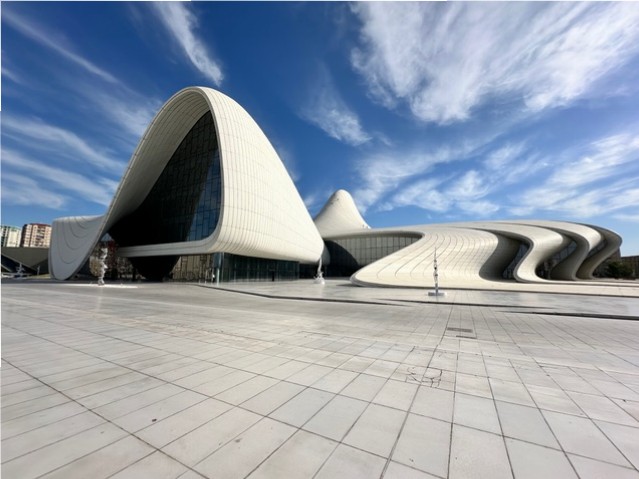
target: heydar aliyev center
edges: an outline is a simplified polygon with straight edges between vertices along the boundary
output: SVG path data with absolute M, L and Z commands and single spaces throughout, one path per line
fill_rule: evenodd
M 270 142 L 251 116 L 234 100 L 211 88 L 189 87 L 171 97 L 152 120 L 133 155 L 106 213 L 101 216 L 59 218 L 53 224 L 49 263 L 53 278 L 69 279 L 81 269 L 100 240 L 107 234 L 118 244 L 117 256 L 128 258 L 138 273 L 149 279 L 169 278 L 195 280 L 215 277 L 223 281 L 292 279 L 300 277 L 300 271 L 315 271 L 320 262 L 328 276 L 350 276 L 352 283 L 363 286 L 433 287 L 433 259 L 436 251 L 441 282 L 448 287 L 508 288 L 508 284 L 574 282 L 593 279 L 594 269 L 619 249 L 621 238 L 611 231 L 596 226 L 556 221 L 486 221 L 383 228 L 370 228 L 359 213 L 350 194 L 342 190 L 336 191 L 313 221 L 294 184 Z

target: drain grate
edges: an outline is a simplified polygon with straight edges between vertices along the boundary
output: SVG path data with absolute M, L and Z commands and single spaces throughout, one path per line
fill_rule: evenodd
M 463 328 L 448 327 L 447 330 L 458 332 L 469 333 L 473 333 L 473 329 Z

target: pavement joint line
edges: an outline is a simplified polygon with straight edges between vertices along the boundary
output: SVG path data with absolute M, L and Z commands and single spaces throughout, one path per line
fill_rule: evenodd
M 532 315 L 519 313 L 515 318 L 509 319 L 501 312 L 496 320 L 487 322 L 486 314 L 477 311 L 471 307 L 473 316 L 469 318 L 459 311 L 458 306 L 464 306 L 462 303 L 451 308 L 431 314 L 428 322 L 423 323 L 429 326 L 429 331 L 435 331 L 437 336 L 437 343 L 428 344 L 428 345 L 420 343 L 418 347 L 427 351 L 429 355 L 427 364 L 422 375 L 424 377 L 428 367 L 433 365 L 436 359 L 446 362 L 452 358 L 452 363 L 446 371 L 453 373 L 453 398 L 457 396 L 457 391 L 454 385 L 459 374 L 466 369 L 461 369 L 462 360 L 466 358 L 481 360 L 484 366 L 486 375 L 485 376 L 478 372 L 469 372 L 463 373 L 476 377 L 484 377 L 489 378 L 488 372 L 486 367 L 488 359 L 496 359 L 498 366 L 501 361 L 507 361 L 511 370 L 513 370 L 519 379 L 516 383 L 523 385 L 530 395 L 537 411 L 545 411 L 548 409 L 541 409 L 538 405 L 537 399 L 527 390 L 532 383 L 523 381 L 526 377 L 522 376 L 529 363 L 542 371 L 547 368 L 551 368 L 560 372 L 564 370 L 569 371 L 584 380 L 590 383 L 588 371 L 598 371 L 607 376 L 607 380 L 613 381 L 618 384 L 625 384 L 615 376 L 608 375 L 605 371 L 618 371 L 619 373 L 632 374 L 630 367 L 634 365 L 614 348 L 618 345 L 622 345 L 625 347 L 631 347 L 631 345 L 627 346 L 618 340 L 617 336 L 627 330 L 618 328 L 604 334 L 603 338 L 599 338 L 595 333 L 596 329 L 583 331 L 574 330 L 573 323 L 555 323 L 549 319 L 532 317 L 536 322 L 523 327 L 527 323 L 521 322 L 527 320 L 526 316 Z M 102 340 L 93 341 L 89 340 L 92 335 L 103 335 L 104 341 L 127 342 L 138 345 L 136 349 L 150 349 L 160 351 L 165 355 L 172 354 L 187 358 L 192 358 L 197 361 L 201 361 L 211 363 L 214 365 L 218 364 L 236 370 L 245 371 L 257 375 L 245 380 L 240 385 L 245 383 L 256 377 L 264 376 L 268 377 L 268 372 L 258 373 L 254 373 L 245 368 L 251 366 L 243 364 L 236 367 L 226 365 L 236 360 L 232 358 L 233 354 L 229 352 L 230 361 L 227 357 L 227 353 L 223 353 L 219 363 L 205 359 L 200 359 L 193 356 L 189 356 L 185 345 L 181 345 L 179 349 L 168 350 L 153 346 L 149 346 L 150 343 L 156 343 L 153 335 L 162 334 L 159 329 L 146 331 L 142 333 L 142 337 L 136 335 L 133 342 L 129 335 L 123 335 L 118 332 L 127 329 L 134 329 L 141 326 L 137 323 L 128 327 L 122 321 L 110 322 L 107 315 L 98 321 L 106 321 L 113 325 L 113 328 L 96 330 L 92 328 L 86 329 L 79 327 L 80 321 L 65 321 L 66 318 L 57 315 L 55 320 L 47 319 L 36 314 L 35 317 L 31 317 L 26 331 L 9 326 L 19 334 L 32 336 L 41 341 L 51 341 L 52 343 L 87 356 L 97 358 L 101 361 L 112 362 L 118 366 L 139 371 L 134 368 L 127 368 L 127 366 L 134 366 L 137 362 L 129 363 L 125 366 L 114 361 L 122 359 L 119 355 L 111 360 L 107 360 L 103 359 L 99 356 L 92 356 L 98 354 Z M 291 353 L 282 353 L 289 361 L 294 360 L 304 362 L 309 366 L 315 364 L 319 364 L 317 358 L 312 353 L 316 351 L 328 352 L 329 356 L 341 350 L 341 349 L 332 349 L 328 346 L 346 337 L 342 334 L 330 333 L 310 330 L 307 338 L 301 337 L 299 333 L 294 333 L 290 335 L 282 336 L 278 333 L 273 337 L 277 338 L 273 346 L 269 346 L 265 348 L 252 350 L 250 345 L 255 341 L 259 341 L 259 338 L 251 333 L 256 330 L 251 327 L 243 325 L 240 329 L 246 333 L 240 333 L 239 337 L 247 339 L 247 344 L 236 343 L 232 341 L 228 342 L 218 336 L 227 336 L 225 332 L 219 333 L 212 333 L 211 337 L 207 337 L 207 341 L 203 341 L 204 346 L 230 348 L 237 351 L 241 351 L 248 355 L 252 355 L 255 352 L 266 354 L 272 357 L 280 357 L 278 356 L 265 353 L 268 349 L 280 346 Z M 392 328 L 392 322 L 387 330 L 392 332 L 394 338 L 404 337 L 402 339 L 387 341 L 380 341 L 381 336 L 378 333 L 377 329 L 373 328 L 370 335 L 362 340 L 366 339 L 368 346 L 363 346 L 363 350 L 370 349 L 370 354 L 367 359 L 372 360 L 371 365 L 378 361 L 389 361 L 396 365 L 395 373 L 400 366 L 409 365 L 403 361 L 407 358 L 406 354 L 402 360 L 397 359 L 392 354 L 398 354 L 401 356 L 401 348 L 394 349 L 395 345 L 403 346 L 402 341 L 413 345 L 413 350 L 416 345 L 414 341 L 422 340 L 427 338 L 429 334 L 420 335 L 420 339 L 416 338 L 412 343 L 411 335 L 418 331 L 419 326 L 419 322 L 410 318 L 410 324 L 406 323 L 409 327 L 405 336 L 399 335 L 396 336 Z M 494 331 L 491 333 L 494 341 L 485 341 L 484 346 L 472 347 L 465 341 L 454 341 L 448 336 L 440 334 L 441 330 L 440 320 L 435 318 L 439 317 L 443 318 L 447 314 L 446 324 L 458 324 L 463 327 L 470 320 L 475 331 L 482 330 Z M 84 347 L 88 342 L 82 341 L 82 337 L 78 337 L 69 342 L 64 341 L 70 336 L 66 334 L 56 334 L 51 327 L 46 328 L 44 336 L 40 336 L 30 333 L 34 330 L 35 323 L 46 323 L 50 324 L 76 330 L 88 336 L 90 346 Z M 184 329 L 171 329 L 169 333 L 164 333 L 167 337 L 161 340 L 161 345 L 173 339 L 183 341 L 192 341 L 196 339 L 198 335 L 190 336 L 186 333 L 190 328 L 197 332 L 197 325 L 198 321 L 189 321 L 184 323 Z M 536 351 L 541 346 L 543 352 L 543 348 L 551 348 L 560 347 L 559 351 L 564 351 L 567 356 L 548 356 Z M 616 463 L 605 461 L 580 454 L 571 452 L 570 456 L 584 457 L 597 462 L 614 465 L 620 467 L 624 467 L 628 470 L 636 471 L 636 467 L 622 466 Z M 400 411 L 404 414 L 404 420 L 399 434 L 400 436 L 406 423 L 406 419 L 411 412 L 416 396 L 414 394 L 409 408 L 406 412 L 404 409 L 383 405 L 384 406 Z M 531 339 L 537 338 L 543 342 L 538 346 L 535 341 L 528 343 L 522 347 L 517 347 L 517 353 L 511 349 L 521 339 L 528 341 L 527 334 L 534 335 Z M 39 360 L 34 363 L 29 362 L 30 358 L 29 354 L 20 354 L 28 351 L 25 348 L 20 348 L 17 355 L 30 366 L 42 364 Z M 591 361 L 587 361 L 580 356 L 590 353 L 610 355 L 609 360 L 603 355 L 601 360 Z M 599 426 L 599 421 L 596 425 L 599 431 L 606 439 L 606 441 L 610 441 L 623 458 L 627 459 L 626 454 L 623 454 L 613 439 L 604 433 Z M 557 450 L 557 449 L 540 444 L 506 436 L 502 430 L 500 435 L 504 438 L 514 439 L 526 443 L 532 444 L 552 450 Z M 559 386 L 559 390 L 564 392 L 569 400 L 574 404 L 578 411 L 582 409 L 574 402 L 569 389 Z M 388 457 L 383 457 L 386 459 L 385 468 L 392 462 L 392 456 L 393 452 L 397 446 L 397 438 L 395 438 L 391 452 Z M 503 346 L 499 352 L 489 349 L 483 350 L 492 344 L 499 344 Z M 595 421 L 587 414 L 583 416 L 561 412 L 559 413 L 566 416 L 586 417 L 591 423 Z M 386 376 L 384 373 L 378 377 L 384 378 L 384 384 L 397 380 L 391 376 Z M 312 386 L 322 378 L 318 378 L 316 381 L 309 385 L 303 384 L 303 388 L 300 392 L 310 389 L 318 389 Z M 488 380 L 490 388 L 492 403 L 495 407 L 497 399 L 494 396 L 492 383 Z M 595 397 L 611 398 L 615 397 L 608 394 L 600 390 L 598 394 L 594 394 Z M 337 365 L 326 366 L 335 371 L 343 369 L 341 367 L 348 359 Z M 32 375 L 23 371 L 8 361 L 6 364 L 23 374 L 30 376 Z M 350 352 L 345 354 L 351 357 L 363 357 L 360 352 Z M 545 415 L 541 414 L 546 425 L 556 439 L 553 429 L 549 427 Z M 352 346 L 358 341 L 355 341 L 343 346 L 342 349 L 353 349 Z M 622 424 L 624 423 L 611 422 L 610 419 L 601 421 L 602 426 L 607 423 L 614 424 Z M 571 467 L 575 467 L 567 453 L 564 450 L 563 456 L 569 460 Z M 323 407 L 317 410 L 314 415 L 307 419 L 305 424 L 318 414 L 328 402 Z M 324 464 L 336 453 L 334 447 L 331 454 L 325 458 Z M 379 392 L 367 402 L 367 407 L 374 403 L 374 399 Z M 144 320 L 148 323 L 152 322 L 154 318 L 145 316 Z M 622 360 L 629 366 L 618 365 L 616 360 Z M 337 393 L 332 393 L 334 398 L 341 394 L 346 385 Z M 371 374 L 364 371 L 357 371 L 357 375 L 353 379 L 362 374 Z M 416 313 L 417 307 L 415 310 L 410 312 L 410 316 L 420 316 Z M 502 336 L 506 336 L 510 339 L 511 343 L 505 342 Z M 509 400 L 503 400 L 507 403 L 520 404 L 520 403 Z M 393 351 L 396 351 L 387 357 L 392 359 L 384 359 L 385 355 Z M 501 418 L 497 412 L 500 430 L 501 428 Z M 557 446 L 563 449 L 563 445 L 557 440 Z M 453 427 L 452 424 L 455 424 L 453 415 L 451 426 L 451 435 Z M 170 328 L 170 323 L 167 319 L 165 326 Z M 513 464 L 509 459 L 509 467 L 514 468 Z M 401 327 L 397 329 L 398 332 L 405 331 Z M 322 466 L 315 470 L 316 474 L 320 471 Z M 216 395 L 223 394 L 223 391 L 217 391 Z M 508 456 L 509 456 L 508 447 L 504 444 Z M 303 428 L 304 424 L 296 429 L 298 431 Z M 449 450 L 449 459 L 448 466 L 450 466 L 450 456 L 451 452 Z M 236 385 L 224 390 L 227 391 L 237 386 Z M 228 324 L 228 320 L 224 319 L 224 324 Z M 17 325 L 17 322 L 9 322 L 13 325 Z M 167 417 L 170 417 L 182 411 L 179 411 Z M 140 343 L 135 341 L 146 341 L 146 343 Z M 124 358 L 129 357 L 126 351 Z M 555 381 L 554 376 L 548 378 Z M 242 407 L 231 404 L 232 407 Z M 470 341 L 474 343 L 479 343 L 479 341 Z M 166 383 L 171 381 L 161 380 Z M 215 399 L 226 403 L 226 402 L 216 398 Z M 131 353 L 132 357 L 137 353 Z M 438 362 L 438 368 L 442 365 Z M 597 376 L 589 376 L 593 379 Z M 208 397 L 216 397 L 214 396 L 204 395 Z M 421 387 L 427 386 L 418 386 L 417 390 Z M 631 466 L 633 462 L 628 461 Z M 369 454 L 374 454 L 367 451 L 365 451 Z M 298 374 L 294 372 L 290 375 Z M 452 446 L 452 436 L 451 438 L 451 448 Z M 154 339 L 149 342 L 148 339 Z M 357 346 L 355 350 L 360 349 Z M 79 350 L 75 348 L 84 348 Z M 637 350 L 636 346 L 633 351 Z M 548 372 L 544 373 L 548 376 Z M 278 381 L 282 381 L 278 377 Z M 314 433 L 310 433 L 323 437 Z M 98 343 L 94 345 L 91 343 Z M 603 367 L 607 369 L 600 369 Z
M 103 416 L 68 396 L 61 391 L 56 390 L 58 394 L 64 396 L 68 401 L 73 402 L 85 409 L 85 412 L 89 412 L 99 417 L 107 423 L 119 429 L 125 433 L 125 436 L 117 439 L 97 449 L 93 450 L 82 456 L 76 458 L 58 467 L 46 472 L 45 474 L 49 474 L 58 470 L 68 465 L 103 449 L 123 439 L 128 436 L 133 436 L 138 440 L 150 447 L 153 451 L 143 457 L 147 457 L 155 452 L 160 450 L 151 444 Z M 68 438 L 66 438 L 37 448 L 14 458 L 7 462 L 8 463 L 19 458 L 55 444 Z M 23 371 L 8 360 L 4 359 L 7 363 L 23 372 L 23 373 L 31 376 L 28 372 Z M 192 468 L 173 457 L 169 456 L 184 466 L 189 470 L 196 472 Z M 126 466 L 122 469 L 115 472 L 115 474 L 127 468 L 143 459 L 142 458 Z M 81 431 L 68 437 L 74 437 L 86 431 Z M 37 377 L 32 376 L 32 378 L 39 381 Z M 93 429 L 92 427 L 87 430 Z
M 589 313 L 567 312 L 539 311 L 530 311 L 526 313 L 529 314 L 545 315 L 554 316 L 575 317 L 584 318 L 605 319 L 618 320 L 639 321 L 639 316 L 615 315 L 607 314 Z M 503 311 L 506 313 L 521 314 L 520 312 L 510 311 Z
M 363 301 L 343 299 L 308 297 L 287 296 L 245 291 L 220 287 L 207 286 L 196 284 L 190 284 L 188 285 L 207 289 L 211 289 L 233 293 L 260 297 L 270 299 L 300 301 L 319 302 L 336 303 L 355 304 L 383 306 L 400 307 L 405 305 L 390 303 L 386 303 L 371 301 Z M 394 302 L 399 300 L 390 300 Z

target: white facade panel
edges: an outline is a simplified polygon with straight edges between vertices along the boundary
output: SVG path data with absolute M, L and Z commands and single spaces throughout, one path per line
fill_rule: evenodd
M 120 253 L 124 256 L 159 256 L 225 252 L 242 255 L 313 263 L 319 261 L 323 248 L 323 242 L 289 175 L 274 149 L 257 124 L 239 104 L 221 93 L 208 88 L 192 87 L 179 92 L 166 103 L 152 121 L 135 151 L 109 208 L 104 216 L 88 219 L 65 218 L 54 221 L 54 246 L 51 251 L 50 260 L 52 275 L 59 279 L 67 279 L 80 268 L 97 242 L 117 221 L 137 209 L 147 196 L 178 146 L 199 118 L 209 110 L 212 114 L 217 133 L 222 177 L 222 202 L 219 221 L 212 235 L 202 240 L 186 242 L 121 248 Z
M 470 222 L 395 228 L 371 229 L 361 216 L 350 194 L 342 189 L 334 193 L 313 222 L 289 175 L 270 142 L 250 115 L 230 97 L 209 88 L 193 87 L 180 91 L 167 101 L 149 125 L 131 159 L 106 214 L 93 217 L 62 218 L 53 222 L 49 267 L 54 278 L 68 279 L 83 265 L 99 239 L 123 218 L 137 210 L 147 197 L 183 139 L 205 113 L 212 112 L 220 158 L 221 192 L 220 215 L 213 234 L 197 241 L 120 247 L 119 255 L 132 257 L 185 255 L 224 252 L 238 255 L 313 263 L 318 262 L 324 249 L 323 239 L 334 240 L 357 237 L 374 239 L 377 235 L 409 235 L 415 242 L 364 266 L 352 275 L 352 283 L 363 285 L 433 287 L 433 260 L 436 250 L 441 282 L 449 287 L 479 287 L 509 284 L 503 277 L 507 266 L 516 281 L 547 284 L 557 280 L 589 279 L 597 266 L 619 248 L 621 237 L 603 228 L 566 222 L 535 220 Z M 539 278 L 538 271 L 549 271 L 550 278 Z

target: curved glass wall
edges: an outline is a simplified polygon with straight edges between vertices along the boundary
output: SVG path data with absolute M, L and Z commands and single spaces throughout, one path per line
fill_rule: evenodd
M 214 253 L 210 254 L 183 256 L 178 259 L 168 277 L 174 281 L 198 281 L 213 282 L 217 280 L 221 282 L 270 281 L 299 280 L 299 263 L 295 262 L 242 256 L 225 253 Z
M 529 249 L 529 245 L 525 243 L 521 242 L 517 251 L 515 255 L 503 272 L 501 276 L 505 279 L 514 279 L 514 272 L 519 263 L 527 253 Z
M 413 243 L 422 237 L 417 234 L 406 234 L 370 235 L 358 236 L 324 240 L 330 255 L 330 263 L 326 268 L 326 275 L 331 276 L 350 276 L 358 270 Z
M 572 239 L 568 246 L 563 249 L 559 252 L 553 255 L 551 259 L 548 261 L 549 277 L 552 279 L 562 279 L 557 277 L 555 270 L 574 253 L 577 249 L 577 243 Z
M 136 211 L 119 221 L 109 232 L 120 246 L 129 246 L 194 241 L 208 237 L 214 232 L 220 213 L 222 185 L 219 152 L 214 122 L 211 113 L 207 112 L 195 124 L 177 148 L 148 195 Z

